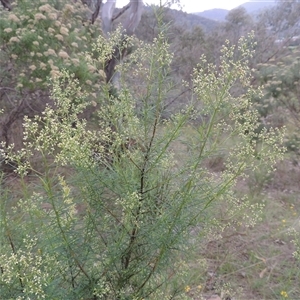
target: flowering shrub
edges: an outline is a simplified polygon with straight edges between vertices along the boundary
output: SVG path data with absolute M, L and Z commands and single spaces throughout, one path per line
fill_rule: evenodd
M 1 127 L 0 134 L 0 139 L 4 144 L 0 145 L 5 149 L 10 144 L 14 143 L 16 149 L 20 149 L 22 145 L 23 134 L 22 121 L 25 114 L 30 118 L 41 113 L 47 104 L 52 106 L 53 102 L 50 97 L 49 80 L 59 77 L 62 70 L 69 70 L 78 80 L 83 89 L 89 92 L 89 96 L 86 101 L 102 101 L 102 97 L 95 97 L 101 92 L 101 88 L 106 79 L 104 70 L 105 61 L 96 59 L 92 44 L 102 35 L 100 20 L 91 25 L 90 19 L 91 11 L 79 1 L 75 2 L 65 0 L 39 1 L 14 1 L 12 11 L 0 10 L 0 75 L 1 79 L 0 94 L 0 107 L 4 110 L 0 118 Z M 91 115 L 93 110 L 91 108 L 86 114 Z
M 24 193 L 12 210 L 8 204 L 10 192 L 3 194 L 0 213 L 1 239 L 0 272 L 0 298 L 10 299 L 170 299 L 187 297 L 188 257 L 195 241 L 220 237 L 226 227 L 253 226 L 260 216 L 261 205 L 250 203 L 247 198 L 236 196 L 235 189 L 236 181 L 260 167 L 271 169 L 275 162 L 282 157 L 282 133 L 278 130 L 256 132 L 258 114 L 252 106 L 250 99 L 255 92 L 250 85 L 250 71 L 247 65 L 247 58 L 252 55 L 248 39 L 241 39 L 238 46 L 224 45 L 219 68 L 207 63 L 204 56 L 193 72 L 194 96 L 183 111 L 175 113 L 167 121 L 162 118 L 171 84 L 168 75 L 173 57 L 164 36 L 160 34 L 151 44 L 141 44 L 128 60 L 119 66 L 123 84 L 116 97 L 111 95 L 108 87 L 103 89 L 104 105 L 94 107 L 98 116 L 97 121 L 78 117 L 91 102 L 85 100 L 89 96 L 88 83 L 65 69 L 51 79 L 53 106 L 48 105 L 42 114 L 24 120 L 24 142 L 22 150 L 1 155 L 18 163 L 17 171 L 23 180 Z M 97 52 L 95 60 L 100 66 L 113 52 L 113 45 L 118 44 L 118 33 L 108 43 L 100 36 L 92 51 L 84 53 L 89 60 Z M 226 146 L 228 154 L 225 158 L 223 171 L 217 176 L 206 167 L 205 160 L 219 154 Z M 68 61 L 73 54 L 69 48 L 52 48 L 43 50 L 57 63 Z M 232 96 L 231 89 L 237 81 L 246 92 L 238 97 Z M 214 209 L 221 204 L 226 221 L 215 218 Z M 128 73 L 132 74 L 132 81 L 140 81 L 140 90 L 127 84 L 126 77 Z M 26 183 L 28 171 L 36 180 L 33 188 Z M 64 37 L 67 31 L 60 28 L 54 33 Z M 30 67 L 28 73 L 31 77 L 37 69 Z M 37 22 L 47 22 L 39 14 Z M 206 120 L 199 124 L 194 119 Z M 70 34 L 72 27 L 66 26 Z M 7 36 L 8 43 L 12 36 Z
M 0 30 L 1 31 L 0 40 L 2 46 L 1 57 L 1 70 L 7 68 L 7 61 L 10 61 L 10 65 L 9 78 L 7 78 L 6 83 L 14 84 L 21 90 L 34 90 L 47 88 L 47 81 L 49 77 L 53 78 L 59 75 L 59 71 L 63 68 L 70 70 L 78 78 L 81 83 L 87 83 L 86 88 L 93 89 L 93 84 L 99 84 L 99 72 L 103 69 L 87 59 L 84 52 L 91 52 L 92 44 L 101 33 L 100 24 L 90 24 L 88 20 L 89 14 L 87 7 L 83 6 L 79 0 L 75 3 L 63 0 L 57 1 L 47 1 L 39 0 L 37 1 L 15 1 L 13 11 L 1 11 Z

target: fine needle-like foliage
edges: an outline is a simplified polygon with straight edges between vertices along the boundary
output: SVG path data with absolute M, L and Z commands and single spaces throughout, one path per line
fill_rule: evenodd
M 98 114 L 97 121 L 80 119 L 81 112 L 89 105 L 77 80 L 68 72 L 61 70 L 60 75 L 51 81 L 54 106 L 47 106 L 41 116 L 24 120 L 24 148 L 15 154 L 12 150 L 8 158 L 19 163 L 18 172 L 23 179 L 24 193 L 13 209 L 9 209 L 9 193 L 2 192 L 1 198 L 8 200 L 1 203 L 0 299 L 184 299 L 185 278 L 188 273 L 188 259 L 196 239 L 199 243 L 206 238 L 220 236 L 226 226 L 253 226 L 258 219 L 261 206 L 252 204 L 235 194 L 235 183 L 241 178 L 261 166 L 270 168 L 282 155 L 281 143 L 282 133 L 277 130 L 263 131 L 257 134 L 257 114 L 250 101 L 255 92 L 250 85 L 251 74 L 247 62 L 251 54 L 251 37 L 241 39 L 236 47 L 226 44 L 223 48 L 219 67 L 207 64 L 204 57 L 193 73 L 193 97 L 184 110 L 174 114 L 167 120 L 163 119 L 166 98 L 173 87 L 169 74 L 172 57 L 166 40 L 162 32 L 151 44 L 141 44 L 128 60 L 119 66 L 123 86 L 115 96 L 111 96 L 109 87 L 103 87 L 101 107 L 95 106 Z M 224 148 L 228 149 L 222 172 L 217 176 L 210 172 L 206 163 L 208 159 L 218 155 Z M 100 39 L 95 48 L 100 62 L 105 60 L 106 52 L 105 41 Z M 214 211 L 220 204 L 224 207 L 222 219 L 216 217 Z M 26 185 L 26 176 L 35 177 L 34 186 Z M 129 76 L 132 82 L 139 80 L 139 86 L 133 86 L 126 83 Z M 239 89 L 239 93 L 233 93 L 234 87 Z

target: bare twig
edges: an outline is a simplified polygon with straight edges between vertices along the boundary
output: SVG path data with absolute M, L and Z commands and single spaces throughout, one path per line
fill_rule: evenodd
M 12 10 L 12 9 L 11 5 L 10 0 L 0 0 L 0 1 L 4 8 L 10 11 Z
M 3 122 L 4 123 L 0 124 L 2 128 L 1 137 L 3 137 L 3 140 L 5 140 L 5 147 L 7 148 L 9 145 L 8 133 L 10 128 L 24 108 L 25 100 L 26 102 L 26 97 L 24 97 L 18 105 L 13 109 L 12 109 L 10 113 Z
M 130 3 L 128 4 L 122 8 L 119 12 L 112 17 L 112 22 L 114 21 L 122 15 L 126 10 L 130 8 Z
M 17 91 L 13 88 L 7 87 L 0 87 L 0 90 L 6 90 Z M 1 1 L 2 0 L 0 0 L 0 1 Z
M 190 88 L 188 88 L 183 91 L 168 103 L 165 105 L 163 109 L 165 110 L 167 108 L 171 105 L 184 94 L 192 89 Z
M 100 11 L 101 3 L 102 5 L 102 0 L 97 0 L 97 1 L 96 5 L 95 10 L 92 15 L 91 22 L 93 25 L 98 16 Z

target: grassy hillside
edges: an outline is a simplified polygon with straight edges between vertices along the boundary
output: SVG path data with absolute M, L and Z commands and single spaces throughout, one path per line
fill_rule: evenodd
M 213 20 L 218 21 L 224 21 L 227 14 L 228 14 L 228 10 L 215 8 L 215 9 L 206 10 L 202 12 L 199 12 L 195 13 L 196 15 Z
M 250 1 L 244 3 L 237 7 L 241 7 L 245 8 L 248 14 L 256 14 L 262 11 L 275 6 L 276 5 L 276 1 Z M 214 8 L 215 9 L 206 10 L 202 12 L 199 12 L 195 13 L 196 15 L 213 20 L 218 21 L 225 21 L 226 15 L 227 15 L 229 11 L 224 9 Z

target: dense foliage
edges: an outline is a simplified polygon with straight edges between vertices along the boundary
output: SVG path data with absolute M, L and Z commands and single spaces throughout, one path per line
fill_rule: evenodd
M 261 176 L 265 182 L 284 155 L 284 129 L 287 125 L 286 144 L 296 153 L 289 116 L 298 123 L 298 94 L 299 68 L 297 42 L 290 46 L 288 36 L 284 46 L 278 43 L 276 21 L 260 16 L 255 20 L 242 9 L 233 10 L 228 16 L 226 22 L 209 29 L 178 22 L 172 27 L 172 10 L 161 8 L 147 10 L 135 37 L 126 38 L 117 23 L 114 31 L 107 36 L 101 31 L 101 21 L 91 22 L 90 17 L 93 12 L 79 1 L 56 0 L 14 1 L 12 11 L 0 9 L 0 107 L 2 111 L 0 122 L 2 173 L 0 212 L 0 299 L 191 299 L 189 283 L 191 264 L 200 247 L 223 238 L 226 231 L 233 232 L 253 228 L 262 217 L 265 201 L 253 201 L 251 195 L 238 188 L 244 181 Z M 120 58 L 114 69 L 119 76 L 117 84 L 106 81 L 107 62 L 116 57 Z M 202 255 L 197 259 L 199 278 L 207 271 L 206 256 Z M 299 258 L 299 238 L 297 229 L 289 231 L 294 236 L 295 258 Z M 18 183 L 14 188 L 10 184 L 12 175 Z M 279 19 L 289 18 L 290 14 L 276 15 Z M 289 20 L 293 27 L 296 23 L 295 17 Z M 297 10 L 297 2 L 289 8 Z M 152 31 L 146 31 L 150 22 Z

